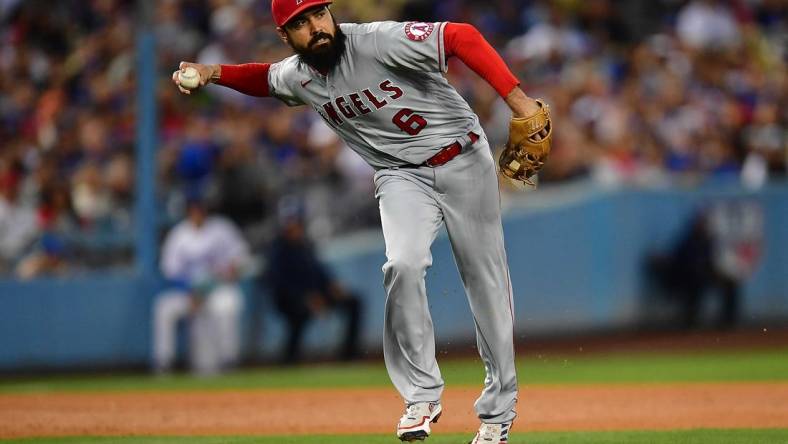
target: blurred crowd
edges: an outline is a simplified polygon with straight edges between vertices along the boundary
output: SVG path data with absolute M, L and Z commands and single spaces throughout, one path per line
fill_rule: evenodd
M 557 128 L 552 158 L 539 180 L 544 184 L 587 178 L 608 185 L 659 186 L 674 182 L 735 181 L 754 188 L 785 175 L 788 158 L 788 87 L 786 71 L 788 24 L 785 2 L 778 0 L 553 0 L 444 0 L 337 0 L 332 10 L 340 22 L 388 19 L 469 22 L 478 27 L 508 61 L 530 96 L 544 98 L 551 104 Z M 0 9 L 0 272 L 26 277 L 128 265 L 132 254 L 136 101 L 136 2 L 128 0 L 1 0 Z M 181 96 L 169 80 L 181 60 L 205 63 L 236 63 L 279 60 L 291 54 L 276 35 L 267 0 L 164 0 L 154 2 L 159 80 L 158 196 L 161 232 L 182 218 L 189 194 L 200 193 L 220 213 L 235 221 L 255 250 L 268 245 L 275 235 L 282 200 L 298 199 L 305 208 L 308 234 L 319 242 L 358 228 L 378 225 L 377 206 L 372 195 L 372 170 L 343 144 L 309 108 L 288 108 L 273 100 L 259 100 L 214 86 L 194 96 Z M 500 146 L 507 137 L 509 111 L 490 86 L 455 60 L 447 76 L 478 113 L 494 146 Z

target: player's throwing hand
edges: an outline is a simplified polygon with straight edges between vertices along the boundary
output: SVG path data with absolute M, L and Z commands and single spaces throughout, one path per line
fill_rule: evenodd
M 208 65 L 186 62 L 179 63 L 179 69 L 173 72 L 172 79 L 175 84 L 181 93 L 189 95 L 193 91 L 209 83 L 214 79 L 219 78 L 220 72 L 216 72 L 221 68 L 216 65 Z

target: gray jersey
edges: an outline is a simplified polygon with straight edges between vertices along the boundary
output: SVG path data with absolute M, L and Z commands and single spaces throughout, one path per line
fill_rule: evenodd
M 444 147 L 453 143 L 471 131 L 480 134 L 479 120 L 466 102 L 443 76 L 447 69 L 443 37 L 444 23 L 420 23 L 377 22 L 366 24 L 340 24 L 341 30 L 347 37 L 347 50 L 338 66 L 325 77 L 294 56 L 272 65 L 269 74 L 270 94 L 291 106 L 311 105 L 353 150 L 359 153 L 370 165 L 377 169 L 408 164 L 420 164 Z

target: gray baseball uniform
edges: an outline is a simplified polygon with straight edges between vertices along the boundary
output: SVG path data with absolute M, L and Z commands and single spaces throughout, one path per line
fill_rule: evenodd
M 441 225 L 445 224 L 474 318 L 478 348 L 486 369 L 485 388 L 475 407 L 480 419 L 491 424 L 514 420 L 517 386 L 514 362 L 512 294 L 503 240 L 496 169 L 485 134 L 470 107 L 442 75 L 447 69 L 443 44 L 444 23 L 380 23 L 339 25 L 347 37 L 347 52 L 334 70 L 325 77 L 293 56 L 271 66 L 269 76 L 270 94 L 290 105 L 311 105 L 346 142 L 378 171 L 374 177 L 386 246 L 387 261 L 383 267 L 384 283 L 387 292 L 384 339 L 385 362 L 392 381 L 406 402 L 440 401 L 444 384 L 436 360 L 433 326 L 429 311 L 424 278 L 432 260 L 430 248 Z M 462 153 L 438 167 L 418 166 L 455 141 L 462 145 Z

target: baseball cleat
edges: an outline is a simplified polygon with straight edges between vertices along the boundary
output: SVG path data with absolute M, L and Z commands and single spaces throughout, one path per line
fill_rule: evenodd
M 492 424 L 482 423 L 474 439 L 468 444 L 508 444 L 508 433 L 512 423 Z
M 436 402 L 417 402 L 407 406 L 406 411 L 400 419 L 397 428 L 397 437 L 402 441 L 409 441 L 423 440 L 431 434 L 430 424 L 438 422 L 442 412 L 441 404 Z

